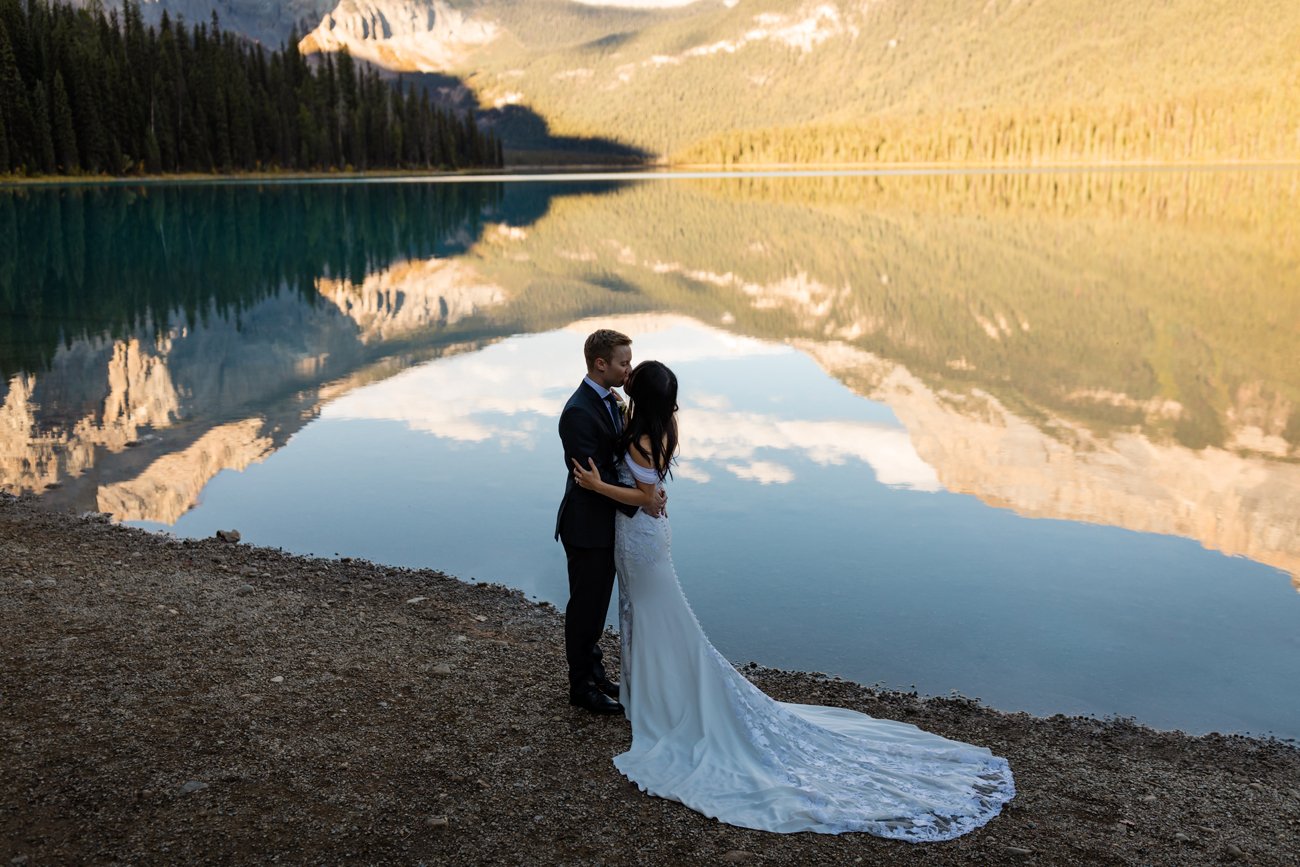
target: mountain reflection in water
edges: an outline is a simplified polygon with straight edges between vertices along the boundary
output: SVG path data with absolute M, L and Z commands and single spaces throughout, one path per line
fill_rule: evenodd
M 218 474 L 266 462 L 316 419 L 399 420 L 445 441 L 512 444 L 551 464 L 555 418 L 575 375 L 568 357 L 519 358 L 504 367 L 484 348 L 563 329 L 563 344 L 580 345 L 582 330 L 612 320 L 633 331 L 694 335 L 666 346 L 668 363 L 689 364 L 693 346 L 737 346 L 727 377 L 793 353 L 816 364 L 771 367 L 799 381 L 701 382 L 683 394 L 683 480 L 790 487 L 800 483 L 795 465 L 866 466 L 877 483 L 902 491 L 966 493 L 1001 511 L 1188 539 L 1284 571 L 1300 590 L 1300 241 L 1300 174 L 1279 171 L 736 179 L 567 183 L 173 185 L 0 191 L 0 488 L 38 494 L 53 506 L 110 512 L 119 520 L 177 526 Z M 823 379 L 858 396 L 862 417 L 827 417 L 810 395 Z M 730 401 L 736 387 L 789 397 L 760 411 Z M 545 487 L 521 493 L 550 501 L 556 492 Z

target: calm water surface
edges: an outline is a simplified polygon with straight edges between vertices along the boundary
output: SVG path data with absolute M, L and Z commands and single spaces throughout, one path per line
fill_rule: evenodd
M 1159 727 L 1300 735 L 1300 273 L 1300 173 L 1263 171 L 440 183 L 208 185 L 0 190 L 0 488 L 40 494 L 52 507 L 103 510 L 128 523 L 195 537 L 234 527 L 253 543 L 443 569 L 468 579 L 502 582 L 562 605 L 567 592 L 562 551 L 550 536 L 565 473 L 555 429 L 560 407 L 581 378 L 583 336 L 605 325 L 633 334 L 635 359 L 660 358 L 681 381 L 682 457 L 669 492 L 675 559 L 688 596 L 710 636 L 727 656 L 938 694 L 955 689 L 1003 709 L 1130 716 Z

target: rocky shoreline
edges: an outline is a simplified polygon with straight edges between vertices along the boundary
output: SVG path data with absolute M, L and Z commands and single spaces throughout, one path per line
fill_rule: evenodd
M 916 846 L 859 835 L 773 835 L 724 826 L 673 803 L 641 795 L 610 762 L 630 741 L 625 720 L 594 717 L 568 707 L 563 682 L 561 613 L 501 586 L 468 584 L 438 572 L 305 557 L 219 540 L 181 540 L 40 508 L 31 500 L 0 497 L 0 863 L 257 863 L 640 864 L 711 863 L 831 864 L 966 863 L 1087 864 L 1300 863 L 1300 750 L 1286 743 L 1245 737 L 1158 732 L 1128 722 L 1001 713 L 961 698 L 923 698 L 810 674 L 745 665 L 744 674 L 777 699 L 845 706 L 986 746 L 1011 761 L 1020 794 L 991 825 L 954 842 Z

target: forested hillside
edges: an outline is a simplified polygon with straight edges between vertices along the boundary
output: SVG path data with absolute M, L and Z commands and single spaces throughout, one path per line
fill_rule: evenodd
M 381 78 L 377 71 L 360 67 L 344 52 L 310 65 L 292 41 L 283 51 L 269 51 L 219 27 L 218 17 L 191 27 L 163 13 L 158 28 L 144 25 L 139 6 L 127 2 L 121 12 L 17 0 L 0 0 L 0 174 L 125 174 L 280 169 L 309 170 L 340 168 L 446 168 L 501 165 L 499 141 L 478 129 L 471 114 L 455 114 L 432 105 L 427 95 Z
M 680 162 L 734 163 L 857 163 L 932 161 L 999 163 L 1100 161 L 1300 159 L 1300 5 L 1282 2 L 1231 3 L 1226 0 L 1170 0 L 1152 5 L 1111 0 L 949 0 L 921 3 L 893 0 L 864 4 L 794 0 L 753 0 L 733 5 L 703 2 L 684 8 L 695 12 L 572 45 L 557 46 L 560 35 L 539 27 L 520 37 L 522 57 L 503 38 L 494 53 L 486 51 L 472 78 L 491 100 L 514 93 L 568 135 L 612 134 Z
M 589 6 L 570 0 L 345 0 L 327 8 L 321 0 L 211 0 L 246 34 L 270 43 L 293 42 L 310 58 L 332 58 L 343 47 L 392 78 L 403 72 L 437 73 L 422 85 L 444 105 L 475 104 L 482 125 L 497 132 L 515 160 L 539 159 L 553 140 L 599 139 L 658 161 L 714 165 L 946 163 L 964 165 L 1273 161 L 1300 161 L 1300 4 L 1283 0 L 1164 0 L 1138 4 L 1120 0 L 703 0 L 666 10 Z M 193 17 L 206 0 L 157 0 L 145 10 L 150 22 L 169 9 Z

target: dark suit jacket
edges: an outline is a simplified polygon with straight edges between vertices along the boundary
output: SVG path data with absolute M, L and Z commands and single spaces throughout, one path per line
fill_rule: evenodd
M 557 514 L 555 536 L 569 546 L 592 548 L 613 546 L 615 509 L 621 510 L 630 516 L 636 513 L 638 507 L 621 504 L 594 492 L 581 488 L 573 480 L 573 459 L 586 468 L 588 458 L 593 458 L 602 479 L 612 484 L 619 484 L 616 463 L 622 456 L 616 454 L 616 431 L 607 405 L 584 380 L 566 404 L 559 421 L 559 434 L 563 444 L 567 480 L 564 495 Z

